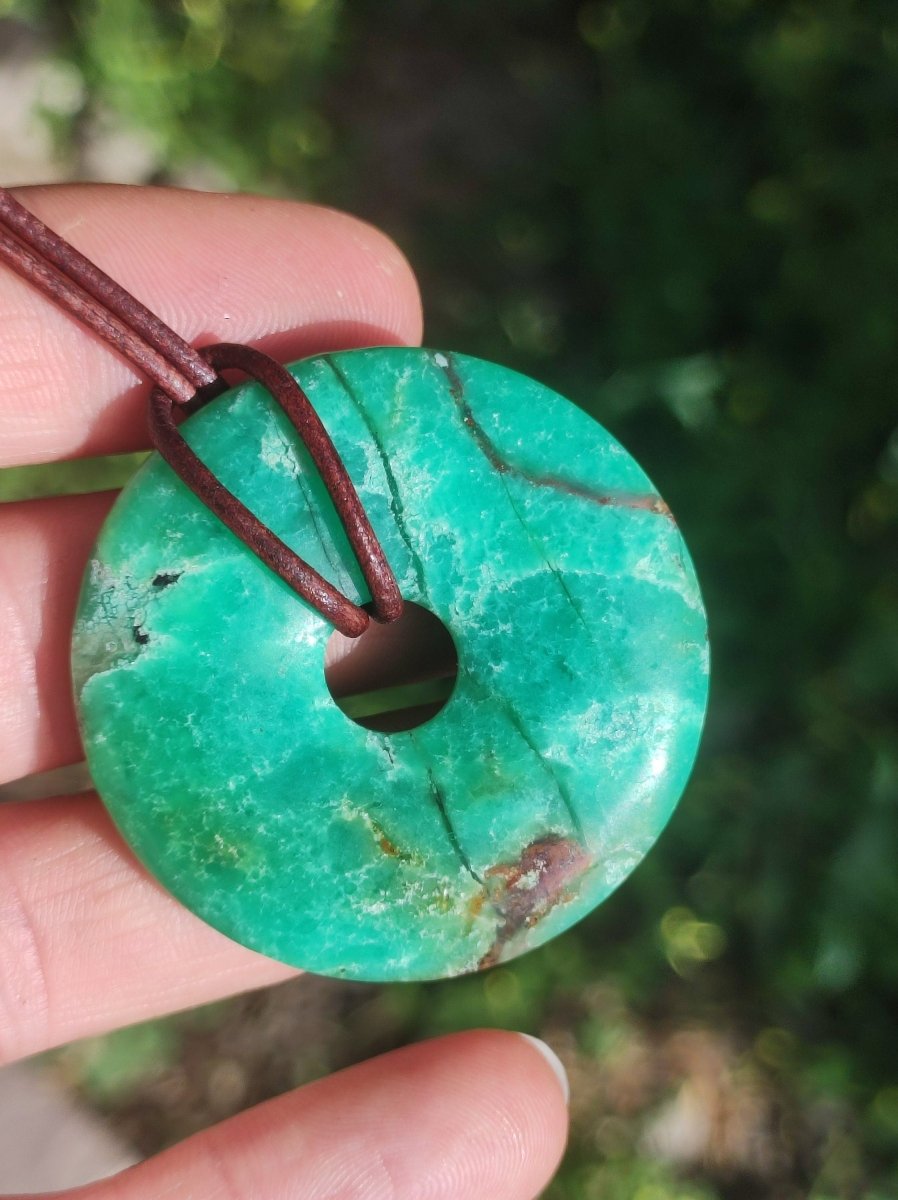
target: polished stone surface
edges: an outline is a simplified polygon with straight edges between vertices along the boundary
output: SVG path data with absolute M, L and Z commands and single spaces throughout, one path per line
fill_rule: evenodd
M 74 675 L 86 752 L 99 792 L 134 851 L 171 891 L 212 925 L 257 950 L 317 972 L 369 980 L 419 979 L 462 973 L 512 957 L 560 933 L 605 898 L 641 860 L 668 820 L 692 768 L 706 704 L 708 652 L 704 611 L 688 553 L 669 511 L 637 464 L 603 428 L 557 394 L 505 368 L 461 356 L 389 347 L 316 357 L 292 366 L 343 456 L 406 596 L 436 613 L 451 631 L 460 657 L 458 679 L 448 704 L 432 721 L 406 733 L 383 734 L 358 726 L 339 710 L 325 683 L 323 664 L 330 628 L 218 523 L 154 455 L 113 507 L 87 571 L 74 634 Z M 230 391 L 183 425 L 188 440 L 223 481 L 285 540 L 352 597 L 366 599 L 360 575 L 321 485 L 289 424 L 264 391 L 252 383 Z

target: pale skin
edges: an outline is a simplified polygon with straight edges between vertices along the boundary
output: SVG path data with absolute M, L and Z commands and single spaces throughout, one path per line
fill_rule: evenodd
M 530 1200 L 541 1192 L 558 1164 L 567 1132 L 566 1100 L 551 1067 L 527 1041 L 500 1031 L 477 1031 L 407 1047 L 252 1109 L 108 1181 L 74 1192 L 81 1200 L 287 1200 Z M 157 190 L 85 186 L 22 190 L 19 198 L 193 342 L 238 341 L 256 345 L 284 362 L 323 350 L 370 344 L 419 342 L 422 313 L 415 279 L 398 249 L 378 231 L 341 213 L 294 203 Z M 230 942 L 179 906 L 141 869 L 115 832 L 95 795 L 0 806 L 0 1065 L 58 1044 L 285 979 L 291 972 Z M 68 643 L 81 571 L 113 494 L 0 505 L 0 784 L 82 758 L 68 676 Z M 8 270 L 0 266 L 0 467 L 144 448 L 146 388 L 129 366 Z

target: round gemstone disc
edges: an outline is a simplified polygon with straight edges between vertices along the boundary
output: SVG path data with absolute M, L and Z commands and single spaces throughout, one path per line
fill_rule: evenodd
M 437 615 L 451 633 L 459 658 L 455 690 L 437 717 L 412 730 L 385 734 L 356 724 L 336 705 L 325 680 L 323 657 L 332 628 L 206 510 L 156 454 L 150 457 L 113 506 L 86 572 L 73 639 L 74 680 L 87 757 L 97 789 L 134 852 L 172 893 L 209 923 L 248 947 L 315 972 L 368 980 L 422 979 L 458 974 L 513 957 L 562 932 L 603 900 L 639 862 L 667 822 L 689 775 L 699 739 L 707 695 L 708 653 L 705 616 L 692 564 L 671 514 L 637 464 L 601 426 L 560 396 L 509 369 L 466 357 L 418 349 L 384 348 L 317 356 L 290 367 L 316 408 L 342 457 L 406 597 Z M 359 569 L 313 465 L 288 421 L 263 388 L 249 383 L 224 394 L 183 424 L 182 433 L 214 473 L 278 535 L 352 599 L 367 600 Z

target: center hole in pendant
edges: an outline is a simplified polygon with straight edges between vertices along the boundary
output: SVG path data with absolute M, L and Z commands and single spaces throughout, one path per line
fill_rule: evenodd
M 351 639 L 335 631 L 327 641 L 324 670 L 328 689 L 340 709 L 358 725 L 381 732 L 398 732 L 413 729 L 432 719 L 447 703 L 455 684 L 458 668 L 457 651 L 448 629 L 436 615 L 418 604 L 406 600 L 402 616 L 387 625 L 373 621 L 361 636 Z

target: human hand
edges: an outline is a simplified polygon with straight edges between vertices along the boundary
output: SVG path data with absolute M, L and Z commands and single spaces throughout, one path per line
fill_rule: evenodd
M 479 1031 L 411 1046 L 335 1075 L 240 1115 L 111 1180 L 77 1192 L 81 1200 L 129 1200 L 133 1197 L 360 1199 L 526 1200 L 537 1195 L 558 1163 L 568 1125 L 562 1090 L 546 1060 L 523 1038 L 498 1031 Z M 422 325 L 417 287 L 399 251 L 377 230 L 330 210 L 254 198 L 104 187 L 29 189 L 24 202 L 192 342 L 238 341 L 257 345 L 282 361 L 342 346 L 418 341 Z M 292 972 L 229 941 L 184 910 L 142 870 L 119 838 L 95 795 L 0 806 L 0 1064 L 64 1042 L 284 979 Z M 113 495 L 91 495 L 0 505 L 0 784 L 81 758 L 69 679 L 68 643 L 81 573 Z M 145 447 L 145 385 L 127 364 L 11 272 L 0 270 L 0 467 Z

